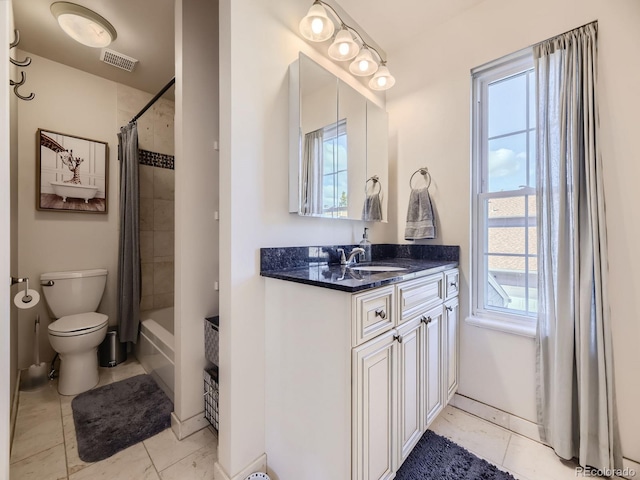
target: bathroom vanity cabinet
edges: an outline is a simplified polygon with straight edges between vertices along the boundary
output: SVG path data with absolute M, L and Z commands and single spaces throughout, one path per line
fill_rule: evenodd
M 266 278 L 266 445 L 268 466 L 277 479 L 295 478 L 309 480 L 372 480 L 392 478 L 429 425 L 443 409 L 458 387 L 458 270 L 454 268 L 402 282 L 352 294 L 325 288 Z

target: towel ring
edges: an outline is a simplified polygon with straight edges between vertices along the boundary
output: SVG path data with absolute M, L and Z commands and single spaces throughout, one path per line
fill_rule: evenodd
M 413 190 L 412 181 L 415 175 L 419 173 L 424 177 L 426 182 L 427 182 L 427 189 L 430 187 L 432 179 L 430 174 L 427 168 L 426 167 L 422 167 L 415 171 L 410 178 L 409 185 L 411 190 L 412 188 Z
M 365 184 L 365 194 L 366 192 L 368 183 L 373 181 L 373 189 L 374 191 L 371 193 L 375 193 L 380 194 L 382 189 L 381 184 L 377 175 L 375 175 L 367 179 L 367 180 Z M 375 186 L 377 185 L 379 188 L 378 192 L 375 192 Z

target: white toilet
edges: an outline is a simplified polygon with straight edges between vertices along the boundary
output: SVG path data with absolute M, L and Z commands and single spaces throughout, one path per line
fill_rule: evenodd
M 105 338 L 108 325 L 108 316 L 95 311 L 100 303 L 106 283 L 107 269 L 94 269 L 90 270 L 43 273 L 40 278 L 43 292 L 50 310 L 57 319 L 48 326 L 48 335 L 51 346 L 60 356 L 60 366 L 58 390 L 61 395 L 74 395 L 87 391 L 97 385 L 99 378 L 97 348 Z

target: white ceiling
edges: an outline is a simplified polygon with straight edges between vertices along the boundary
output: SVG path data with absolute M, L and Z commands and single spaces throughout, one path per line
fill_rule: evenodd
M 99 61 L 100 50 L 79 44 L 66 35 L 59 27 L 50 10 L 50 4 L 57 0 L 13 0 L 16 28 L 20 30 L 21 40 L 18 48 L 69 66 L 154 94 L 160 90 L 174 75 L 174 0 L 72 0 L 104 16 L 117 30 L 117 38 L 108 48 L 140 61 L 132 74 Z M 445 22 L 462 12 L 479 4 L 482 0 L 395 0 L 392 4 L 387 0 L 329 0 L 339 4 L 342 9 L 357 22 L 383 51 L 391 52 L 409 43 L 425 29 Z
M 106 64 L 99 60 L 101 49 L 88 47 L 73 40 L 62 31 L 50 11 L 50 5 L 56 0 L 14 0 L 13 5 L 16 28 L 20 31 L 20 40 L 19 49 L 153 94 L 157 93 L 174 75 L 175 68 L 174 53 L 174 0 L 71 0 L 75 3 L 87 7 L 107 19 L 116 28 L 118 38 L 107 48 L 140 60 L 132 73 Z M 24 70 L 28 73 L 28 67 Z
M 394 50 L 408 44 L 425 30 L 439 24 L 444 23 L 462 12 L 475 6 L 484 0 L 395 0 L 391 3 L 387 0 L 336 0 L 343 8 L 369 35 L 376 42 L 387 52 L 393 54 Z

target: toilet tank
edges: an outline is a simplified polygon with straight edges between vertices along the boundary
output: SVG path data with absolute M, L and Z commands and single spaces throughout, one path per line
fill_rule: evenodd
M 50 309 L 56 318 L 76 314 L 96 311 L 101 301 L 106 283 L 107 269 L 93 269 L 91 270 L 83 270 L 43 273 L 40 277 L 43 294 Z

